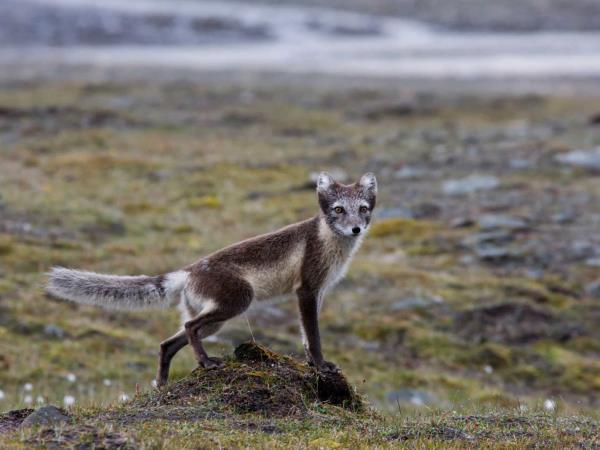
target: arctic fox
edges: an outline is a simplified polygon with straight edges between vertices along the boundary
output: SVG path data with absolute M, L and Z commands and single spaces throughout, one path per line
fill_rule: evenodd
M 178 305 L 182 313 L 182 329 L 161 344 L 156 382 L 159 387 L 167 383 L 171 359 L 184 345 L 190 344 L 200 365 L 206 368 L 220 367 L 223 363 L 219 359 L 208 356 L 202 344 L 203 339 L 217 332 L 226 321 L 245 311 L 253 300 L 262 300 L 293 292 L 297 294 L 301 319 L 303 342 L 308 363 L 323 371 L 338 371 L 336 365 L 324 359 L 321 349 L 318 316 L 324 294 L 345 275 L 347 267 L 368 229 L 376 202 L 377 184 L 375 176 L 368 172 L 356 183 L 349 185 L 340 184 L 324 171 L 318 176 L 317 193 L 320 210 L 319 214 L 307 220 L 290 225 L 274 232 L 245 240 L 213 253 L 182 269 L 164 275 L 152 276 L 116 276 L 56 267 L 50 271 L 47 291 L 55 296 L 84 304 L 100 305 L 106 308 L 126 310 L 168 307 Z

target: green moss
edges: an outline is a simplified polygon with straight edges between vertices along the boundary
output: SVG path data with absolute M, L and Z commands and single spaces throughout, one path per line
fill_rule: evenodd
M 0 256 L 6 255 L 13 251 L 14 247 L 13 246 L 13 240 L 10 236 L 6 235 L 0 235 Z
M 464 363 L 474 363 L 481 366 L 488 365 L 496 369 L 503 368 L 509 366 L 513 361 L 512 351 L 509 347 L 494 343 L 486 343 L 473 352 L 473 357 L 465 359 Z
M 370 233 L 373 237 L 381 238 L 394 236 L 403 239 L 422 239 L 428 236 L 430 236 L 438 230 L 439 226 L 430 222 L 407 219 L 398 218 L 394 219 L 386 219 L 375 222 L 372 227 Z
M 187 203 L 189 207 L 194 208 L 218 208 L 222 205 L 220 200 L 215 196 L 210 195 L 206 195 L 201 197 L 189 199 Z

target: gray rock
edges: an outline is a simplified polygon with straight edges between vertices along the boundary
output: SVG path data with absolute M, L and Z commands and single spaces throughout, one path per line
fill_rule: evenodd
M 503 262 L 507 260 L 515 258 L 517 255 L 509 249 L 505 247 L 490 245 L 480 246 L 475 249 L 475 253 L 480 260 L 488 262 L 497 263 Z
M 514 158 L 509 161 L 510 168 L 517 170 L 521 170 L 528 169 L 534 167 L 534 165 L 531 161 L 524 159 L 516 158 Z
M 589 258 L 585 261 L 586 265 L 587 265 L 591 267 L 600 267 L 600 257 L 592 257 L 594 258 Z
M 575 221 L 575 216 L 573 213 L 565 212 L 561 212 L 551 216 L 551 221 L 556 224 L 566 224 L 571 223 Z
M 437 217 L 441 214 L 442 208 L 437 204 L 430 202 L 421 202 L 411 207 L 412 213 L 415 219 L 421 219 Z
M 600 279 L 586 285 L 585 292 L 586 290 L 586 294 L 595 299 L 600 299 Z
M 393 403 L 404 403 L 414 405 L 416 406 L 429 405 L 433 404 L 437 402 L 437 398 L 432 394 L 428 392 L 412 389 L 401 389 L 395 391 L 389 392 L 387 396 L 388 400 Z
M 400 169 L 394 172 L 394 178 L 402 180 L 411 180 L 423 178 L 427 173 L 425 169 L 414 167 L 409 166 L 405 166 Z
M 593 243 L 588 241 L 582 240 L 576 240 L 570 244 L 569 253 L 572 258 L 579 259 L 591 258 L 592 259 L 597 256 L 600 256 L 600 249 Z
M 556 160 L 567 165 L 589 169 L 600 169 L 600 147 L 588 150 L 576 150 L 556 156 Z
M 490 214 L 484 214 L 478 220 L 478 224 L 481 229 L 485 231 L 497 230 L 498 229 L 515 230 L 515 231 L 528 229 L 528 225 L 525 221 L 519 218 L 504 215 Z
M 497 245 L 507 243 L 513 240 L 513 236 L 509 233 L 502 230 L 494 231 L 481 233 L 477 233 L 469 235 L 462 239 L 461 244 L 465 247 L 469 248 L 473 248 L 489 244 L 495 244 Z
M 49 336 L 59 338 L 63 338 L 67 336 L 67 335 L 66 331 L 59 327 L 53 324 L 48 324 L 44 326 L 44 334 L 48 335 Z
M 395 302 L 391 305 L 391 310 L 394 311 L 406 310 L 408 309 L 429 307 L 429 306 L 442 303 L 445 301 L 440 297 L 410 297 L 408 298 L 402 299 Z
M 28 416 L 22 423 L 20 427 L 26 427 L 38 425 L 51 426 L 56 425 L 70 421 L 70 417 L 62 410 L 52 405 L 48 405 L 39 408 Z
M 470 194 L 479 191 L 492 190 L 499 186 L 499 181 L 495 176 L 477 174 L 473 174 L 465 178 L 449 180 L 444 181 L 442 187 L 443 192 L 448 195 L 461 195 Z
M 450 226 L 453 228 L 463 228 L 472 226 L 475 223 L 474 220 L 468 217 L 457 217 L 450 222 Z
M 470 255 L 462 255 L 459 260 L 460 264 L 465 265 L 472 265 L 476 263 L 476 259 L 474 256 Z
M 376 212 L 376 218 L 383 219 L 403 218 L 404 219 L 415 219 L 414 215 L 410 209 L 401 207 L 392 207 L 390 208 L 383 208 Z

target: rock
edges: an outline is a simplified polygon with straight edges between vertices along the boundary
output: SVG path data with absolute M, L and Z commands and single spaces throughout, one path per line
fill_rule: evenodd
M 71 419 L 69 415 L 67 415 L 65 411 L 52 405 L 48 405 L 37 409 L 32 413 L 22 422 L 21 427 L 26 427 L 38 425 L 51 426 L 57 425 L 63 423 L 69 422 Z
M 571 243 L 569 250 L 569 254 L 571 258 L 578 259 L 584 259 L 588 258 L 593 259 L 598 256 L 600 256 L 600 248 L 593 243 L 585 240 L 576 240 Z
M 586 294 L 591 297 L 595 299 L 600 299 L 600 279 L 586 285 L 585 290 Z
M 453 228 L 462 228 L 469 227 L 475 224 L 475 222 L 472 218 L 466 217 L 458 217 L 452 220 L 451 219 L 450 226 Z
M 495 263 L 499 263 L 514 258 L 516 255 L 511 252 L 508 248 L 490 245 L 478 247 L 474 250 L 478 258 L 483 261 Z
M 551 221 L 556 224 L 564 224 L 573 223 L 575 220 L 575 216 L 573 213 L 565 212 L 561 212 L 551 216 Z
M 390 309 L 393 311 L 397 311 L 415 308 L 421 308 L 428 307 L 435 304 L 440 304 L 444 302 L 443 298 L 435 296 L 437 297 L 411 297 L 397 301 L 392 304 Z
M 414 205 L 411 209 L 414 219 L 421 219 L 438 217 L 442 211 L 442 208 L 437 204 L 430 202 L 424 202 Z
M 502 229 L 519 231 L 527 229 L 528 227 L 527 223 L 523 220 L 519 218 L 504 215 L 490 214 L 485 214 L 478 219 L 478 225 L 482 230 L 487 231 Z
M 393 176 L 397 179 L 402 180 L 413 180 L 423 178 L 426 174 L 426 170 L 421 168 L 413 167 L 409 166 L 405 166 L 400 169 L 394 172 Z
M 473 249 L 485 245 L 493 244 L 498 245 L 502 244 L 507 243 L 513 240 L 513 236 L 509 233 L 505 231 L 500 230 L 498 231 L 493 231 L 482 233 L 478 233 L 472 234 L 467 236 L 461 240 L 461 244 L 465 247 Z
M 66 331 L 59 327 L 53 324 L 47 324 L 46 326 L 45 324 L 43 331 L 46 335 L 57 338 L 63 338 L 67 336 L 67 335 Z
M 393 207 L 389 208 L 381 208 L 380 210 L 376 210 L 375 214 L 376 218 L 383 219 L 392 219 L 396 218 L 413 219 L 415 218 L 411 210 L 407 208 L 399 207 Z
M 477 174 L 473 174 L 465 178 L 444 181 L 442 187 L 443 192 L 447 195 L 460 195 L 471 194 L 477 191 L 493 190 L 500 185 L 499 181 L 495 176 Z
M 510 159 L 509 164 L 510 168 L 517 170 L 523 170 L 528 169 L 534 167 L 534 165 L 531 161 L 524 159 L 516 158 L 512 158 L 514 159 Z
M 459 260 L 460 264 L 468 266 L 468 265 L 472 265 L 476 263 L 476 259 L 474 256 L 470 255 L 464 255 L 459 258 Z
M 393 403 L 404 403 L 413 405 L 417 406 L 430 405 L 437 403 L 437 398 L 432 394 L 428 392 L 419 390 L 411 389 L 401 389 L 395 391 L 389 392 L 387 396 L 388 400 Z
M 591 267 L 600 267 L 600 257 L 591 257 L 593 258 L 588 258 L 585 262 L 585 264 Z
M 311 30 L 336 36 L 374 36 L 381 35 L 383 31 L 381 23 L 371 18 L 355 17 L 337 17 L 336 21 L 328 17 L 313 16 L 305 22 L 306 27 Z
M 572 166 L 595 170 L 600 170 L 600 147 L 589 150 L 577 150 L 556 156 L 556 160 L 564 164 Z
M 600 125 L 600 112 L 593 114 L 589 119 L 589 124 L 592 125 Z

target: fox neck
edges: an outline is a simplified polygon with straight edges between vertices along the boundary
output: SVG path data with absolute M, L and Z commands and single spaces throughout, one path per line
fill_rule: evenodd
M 323 215 L 319 215 L 319 237 L 323 244 L 325 254 L 335 259 L 346 260 L 350 260 L 361 245 L 365 234 L 358 236 L 344 236 L 334 232 L 328 224 L 326 219 Z

